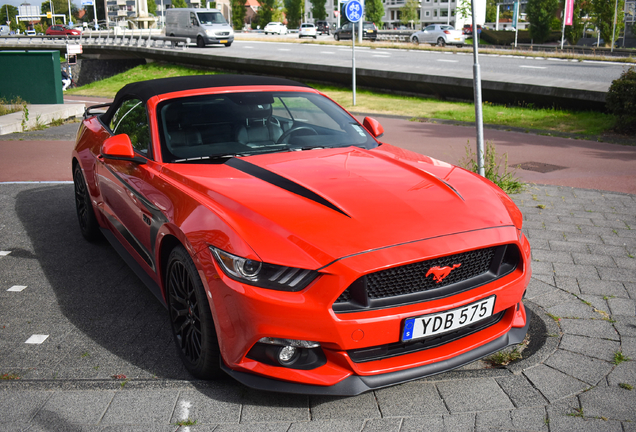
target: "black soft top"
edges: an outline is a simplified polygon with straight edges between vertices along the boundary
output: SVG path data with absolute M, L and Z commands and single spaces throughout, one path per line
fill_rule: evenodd
M 146 103 L 148 99 L 154 96 L 173 92 L 203 88 L 207 88 L 233 86 L 257 86 L 261 85 L 284 86 L 296 86 L 307 87 L 306 85 L 295 81 L 280 78 L 260 76 L 220 74 L 221 75 L 201 75 L 166 78 L 137 82 L 128 84 L 119 90 L 112 104 L 106 113 L 102 116 L 102 120 L 107 124 L 114 114 L 116 109 L 120 105 L 122 101 L 130 99 L 138 99 Z

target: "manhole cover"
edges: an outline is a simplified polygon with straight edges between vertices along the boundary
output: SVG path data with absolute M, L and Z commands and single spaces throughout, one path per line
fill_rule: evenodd
M 541 173 L 547 173 L 567 168 L 568 167 L 559 166 L 545 163 L 535 162 L 527 162 L 515 165 L 511 165 L 525 170 L 533 171 Z

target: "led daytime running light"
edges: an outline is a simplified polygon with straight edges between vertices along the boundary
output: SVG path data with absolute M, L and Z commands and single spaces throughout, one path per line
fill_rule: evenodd
M 263 337 L 257 342 L 267 344 L 283 346 L 289 346 L 299 348 L 308 348 L 306 349 L 316 348 L 320 347 L 320 343 L 312 341 L 286 339 L 267 337 Z

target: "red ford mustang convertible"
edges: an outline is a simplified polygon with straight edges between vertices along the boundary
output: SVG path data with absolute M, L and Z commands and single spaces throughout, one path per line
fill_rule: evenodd
M 522 233 L 522 214 L 506 194 L 490 182 L 464 169 L 377 141 L 384 129 L 375 119 L 365 118 L 362 124 L 324 94 L 296 82 L 275 78 L 225 75 L 160 79 L 130 84 L 121 89 L 105 113 L 87 109 L 72 157 L 77 212 L 83 236 L 90 241 L 104 235 L 168 309 L 176 344 L 186 368 L 197 378 L 210 379 L 224 372 L 248 386 L 273 391 L 311 394 L 352 395 L 447 371 L 522 341 L 529 325 L 522 299 L 531 275 L 529 242 Z

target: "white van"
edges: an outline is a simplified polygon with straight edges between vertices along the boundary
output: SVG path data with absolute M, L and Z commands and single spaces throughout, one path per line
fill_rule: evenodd
M 7 25 L 0 25 L 0 36 L 10 35 L 10 27 Z
M 166 10 L 166 19 L 165 36 L 188 37 L 201 48 L 208 44 L 223 44 L 228 47 L 234 42 L 234 33 L 232 28 L 227 22 L 219 10 L 215 9 L 189 8 L 171 8 Z

